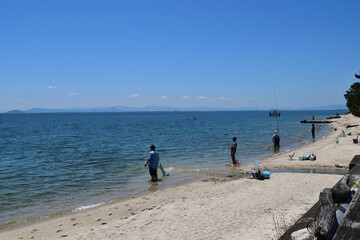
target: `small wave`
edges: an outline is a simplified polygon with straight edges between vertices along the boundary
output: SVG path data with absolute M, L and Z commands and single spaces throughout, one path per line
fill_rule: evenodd
M 82 211 L 88 209 L 100 206 L 104 204 L 105 203 L 97 203 L 99 204 L 95 204 L 86 206 L 82 206 L 78 208 L 77 208 L 74 210 L 72 211 L 75 212 Z
M 173 167 L 169 167 L 164 169 L 167 171 L 172 171 L 173 169 Z

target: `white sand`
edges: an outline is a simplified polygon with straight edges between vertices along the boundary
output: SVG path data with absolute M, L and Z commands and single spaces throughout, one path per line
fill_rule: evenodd
M 302 216 L 318 199 L 319 193 L 326 187 L 332 187 L 341 177 L 340 175 L 328 174 L 282 173 L 273 173 L 270 180 L 261 181 L 252 179 L 242 179 L 229 181 L 223 179 L 209 178 L 199 182 L 160 191 L 140 197 L 95 208 L 21 227 L 0 232 L 0 239 L 118 239 L 277 239 L 280 233 L 275 228 L 275 223 L 289 226 Z M 346 130 L 345 124 L 360 124 L 360 120 L 351 116 L 345 116 L 332 124 L 339 130 L 332 132 L 329 136 L 303 148 L 296 150 L 295 159 L 300 155 L 316 154 L 317 161 L 289 161 L 288 153 L 281 154 L 260 164 L 264 168 L 294 168 L 335 169 L 335 164 L 339 164 L 347 167 L 353 156 L 359 152 L 360 144 L 352 144 L 352 136 L 339 137 L 339 144 L 335 143 L 342 130 Z M 357 135 L 360 127 L 346 129 Z
M 329 136 L 321 139 L 316 139 L 313 144 L 306 145 L 303 147 L 294 151 L 295 152 L 294 161 L 289 161 L 289 155 L 294 152 L 291 152 L 279 154 L 273 158 L 264 161 L 259 165 L 265 168 L 273 169 L 276 168 L 291 168 L 336 169 L 335 164 L 347 167 L 354 156 L 355 155 L 360 153 L 360 144 L 353 144 L 353 138 L 360 134 L 360 127 L 346 128 L 346 125 L 360 125 L 360 118 L 357 118 L 351 115 L 346 115 L 339 119 L 333 119 L 332 127 L 337 129 L 338 131 L 332 130 Z M 307 156 L 312 153 L 316 154 L 316 161 L 299 161 L 298 158 L 303 155 Z M 346 137 L 342 137 L 342 131 L 345 131 Z M 352 135 L 348 137 L 347 133 L 352 133 Z M 308 124 L 310 129 L 312 125 Z M 335 144 L 337 140 L 339 143 Z

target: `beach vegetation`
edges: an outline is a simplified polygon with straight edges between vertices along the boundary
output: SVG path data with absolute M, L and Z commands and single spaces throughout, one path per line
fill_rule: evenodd
M 347 103 L 346 105 L 351 113 L 355 116 L 360 117 L 360 82 L 355 82 L 357 83 L 352 84 L 350 88 L 346 93 L 344 96 L 347 101 Z
M 360 79 L 360 75 L 359 74 L 355 74 L 355 77 L 359 79 Z
M 360 186 L 360 177 L 358 177 L 354 183 L 352 187 L 352 190 L 355 190 L 359 188 Z

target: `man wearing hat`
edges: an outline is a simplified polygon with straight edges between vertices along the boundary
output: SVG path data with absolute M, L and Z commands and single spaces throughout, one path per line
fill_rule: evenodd
M 157 180 L 157 171 L 159 160 L 159 154 L 155 150 L 155 146 L 153 145 L 150 146 L 150 151 L 148 159 L 144 166 L 148 166 L 150 175 L 152 179 L 153 182 L 156 182 Z
M 279 149 L 280 147 L 280 136 L 279 136 L 277 131 L 275 131 L 273 136 L 272 139 L 272 140 L 274 144 L 274 149 Z

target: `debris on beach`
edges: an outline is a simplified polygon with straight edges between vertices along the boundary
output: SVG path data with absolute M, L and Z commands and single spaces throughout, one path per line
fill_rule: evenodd
M 340 168 L 345 168 L 346 166 L 341 165 L 337 163 L 336 162 L 335 167 Z
M 350 128 L 360 126 L 357 124 L 348 124 L 347 123 L 346 128 Z

